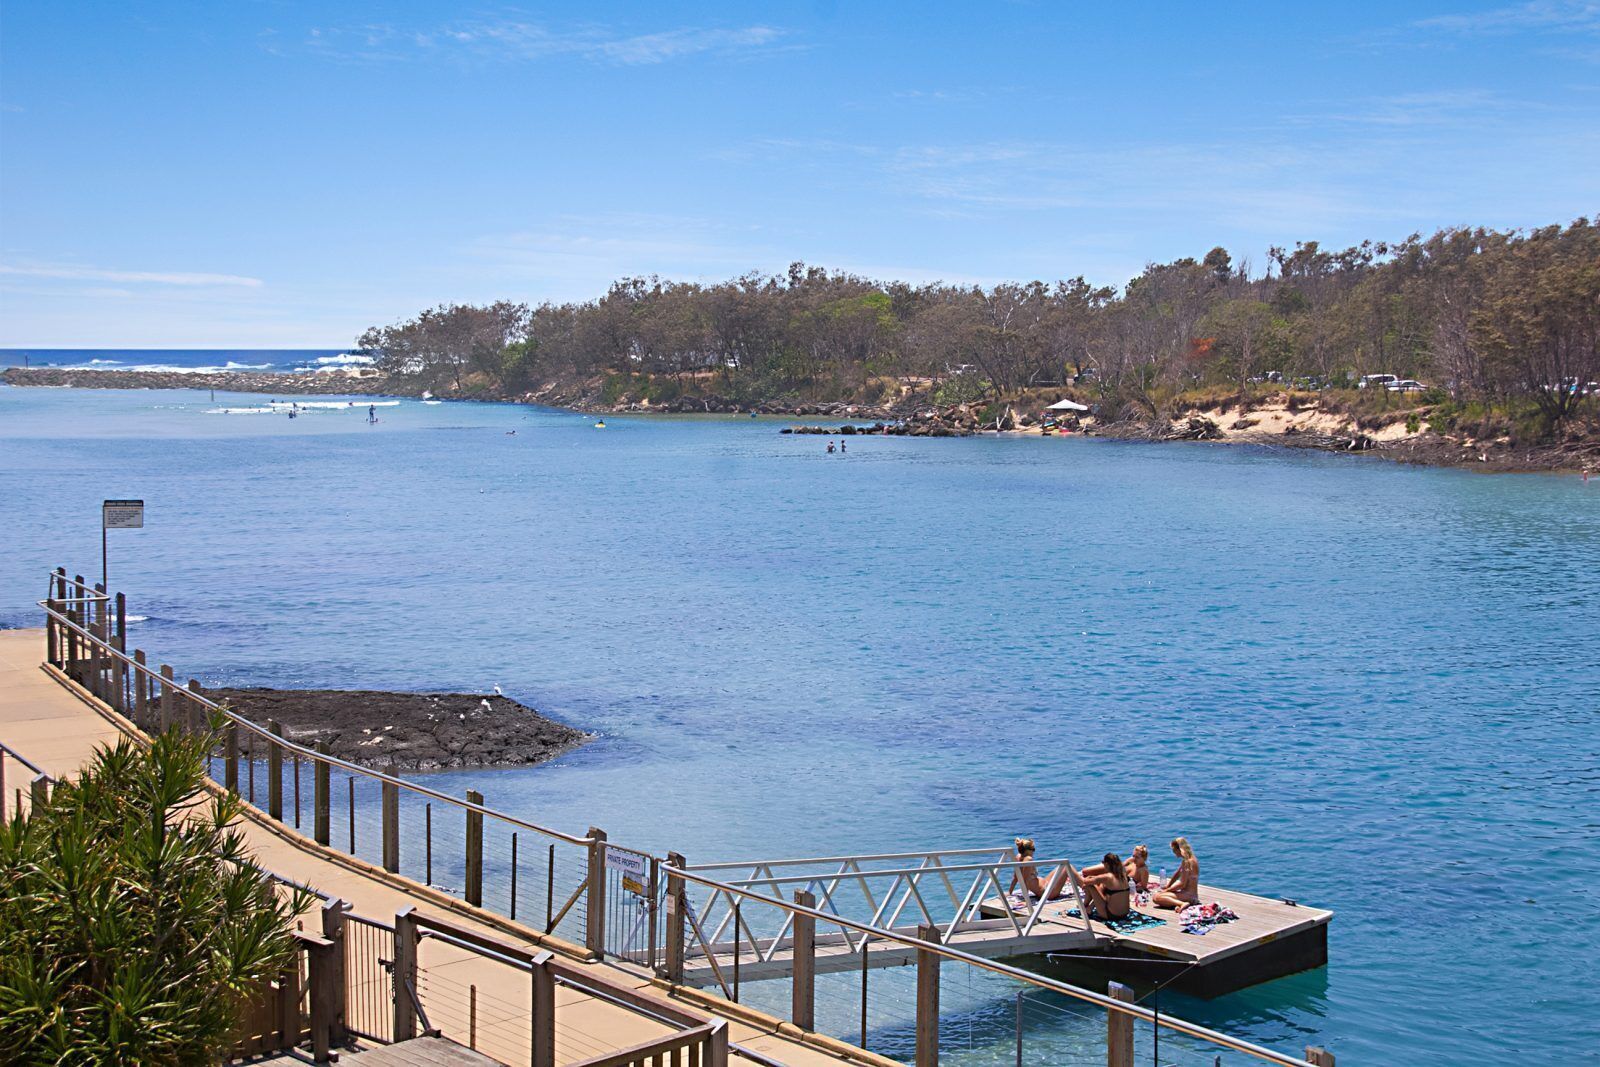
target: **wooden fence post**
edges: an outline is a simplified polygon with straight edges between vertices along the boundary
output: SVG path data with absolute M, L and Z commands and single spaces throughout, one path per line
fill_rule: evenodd
M 345 972 L 345 919 L 351 906 L 343 900 L 331 900 L 324 903 L 321 909 L 322 934 L 333 946 L 329 960 L 331 976 L 329 980 L 333 998 L 332 1009 L 329 1019 L 329 1040 L 334 1047 L 341 1047 L 349 1042 L 346 1021 L 348 1008 Z
M 314 764 L 314 838 L 317 843 L 326 846 L 330 844 L 330 765 L 323 759 L 317 759 Z M 329 749 L 326 740 L 319 740 L 315 747 L 319 756 L 327 756 Z
M 71 597 L 77 602 L 73 606 L 73 620 L 80 629 L 87 630 L 91 619 L 91 613 L 87 603 L 83 598 L 88 587 L 84 582 L 83 575 L 76 575 Z M 73 659 L 75 670 L 72 675 L 81 685 L 85 680 L 85 660 L 87 652 L 86 641 L 81 636 L 74 634 L 73 647 L 74 654 Z
M 939 1034 L 940 955 L 930 950 L 918 947 L 916 954 L 916 988 L 915 1067 L 937 1067 L 939 1053 Z M 937 926 L 924 923 L 918 930 L 917 938 L 929 942 L 937 942 L 940 936 Z
M 333 959 L 343 949 L 326 938 L 302 931 L 296 931 L 296 938 L 307 957 L 307 976 L 310 1038 L 314 1063 L 329 1063 L 332 1044 L 331 1034 L 338 993 L 334 983 Z
M 712 1029 L 706 1043 L 708 1050 L 704 1067 L 727 1067 L 730 1048 L 727 1020 L 715 1019 L 712 1023 Z
M 665 907 L 667 919 L 664 977 L 673 986 L 682 984 L 684 968 L 687 897 L 684 878 L 674 871 L 685 869 L 687 865 L 685 857 L 679 853 L 668 852 L 667 861 L 670 869 L 667 878 Z
M 1134 1022 L 1132 1014 L 1107 1009 L 1107 1067 L 1134 1067 Z M 1112 999 L 1130 1004 L 1135 1002 L 1134 991 L 1128 986 L 1111 981 L 1108 985 L 1108 994 Z
M 530 1055 L 531 1067 L 555 1067 L 555 980 L 550 968 L 551 951 L 543 951 L 533 958 L 531 968 L 531 1015 L 530 1019 L 531 1041 Z
M 416 1017 L 415 1008 L 409 991 L 415 988 L 417 965 L 418 928 L 412 907 L 408 906 L 397 913 L 395 921 L 393 966 L 393 1039 L 397 1042 L 416 1037 Z
M 268 764 L 269 814 L 273 819 L 281 822 L 283 815 L 283 770 L 282 748 L 276 739 L 282 738 L 283 732 L 281 724 L 275 720 L 268 720 L 268 728 L 274 738 L 268 740 Z
M 296 957 L 279 976 L 276 1029 L 278 1033 L 277 1050 L 292 1049 L 300 1043 L 302 1035 L 300 1008 L 300 976 L 299 961 Z
M 1335 1067 L 1335 1056 L 1324 1048 L 1317 1046 L 1307 1046 L 1306 1051 L 1306 1062 L 1317 1067 Z
M 603 958 L 605 949 L 605 921 L 606 881 L 605 854 L 607 835 L 603 830 L 590 826 L 588 833 L 590 840 L 587 869 L 586 914 L 586 947 L 599 958 Z
M 465 900 L 473 906 L 481 906 L 483 881 L 483 813 L 469 808 L 466 814 L 466 875 Z M 468 790 L 466 796 L 469 804 L 483 805 L 483 795 L 474 790 Z
M 31 780 L 30 795 L 32 806 L 31 810 L 36 811 L 48 802 L 51 781 L 45 774 L 40 774 Z
M 792 1000 L 791 1021 L 803 1030 L 810 1031 L 815 1030 L 815 917 L 797 912 L 793 916 L 793 932 Z M 794 893 L 794 902 L 802 907 L 816 908 L 815 894 L 801 890 Z
M 398 785 L 386 780 L 382 782 L 382 852 L 384 869 L 392 873 L 399 873 L 399 836 Z M 386 776 L 392 778 L 398 773 L 395 764 L 391 763 L 383 770 Z

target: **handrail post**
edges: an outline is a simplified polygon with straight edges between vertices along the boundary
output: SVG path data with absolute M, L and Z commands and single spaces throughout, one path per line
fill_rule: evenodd
M 90 614 L 82 598 L 86 586 L 82 575 L 76 575 L 72 599 L 76 602 L 69 610 L 69 616 L 74 624 L 82 629 L 87 630 L 90 622 Z M 81 684 L 85 681 L 85 671 L 86 641 L 73 631 L 72 636 L 72 667 L 71 676 Z
M 586 927 L 586 947 L 602 959 L 605 951 L 605 907 L 606 895 L 605 854 L 607 835 L 603 830 L 590 826 L 588 834 L 590 839 L 587 870 Z
M 269 804 L 268 813 L 272 819 L 282 822 L 283 812 L 283 762 L 281 745 L 274 739 L 268 741 L 268 772 Z M 268 728 L 274 738 L 282 738 L 283 734 L 282 724 L 275 720 L 268 720 Z
M 176 720 L 176 704 L 175 693 L 176 687 L 174 670 L 170 665 L 162 664 L 159 671 L 161 677 L 160 714 L 160 732 L 164 733 L 172 727 Z
M 29 813 L 36 812 L 42 806 L 48 803 L 51 781 L 47 775 L 41 773 L 32 779 L 30 789 L 31 808 Z
M 555 1067 L 555 979 L 549 965 L 554 953 L 547 950 L 539 953 L 531 960 L 531 1005 L 530 1022 L 531 1040 L 530 1055 L 531 1067 Z
M 382 852 L 384 869 L 392 873 L 399 873 L 399 802 L 398 785 L 385 779 L 382 783 L 382 801 L 381 806 L 382 828 Z M 388 778 L 393 778 L 398 772 L 395 764 L 391 762 L 383 771 Z
M 1132 1014 L 1111 1009 L 1107 1009 L 1107 1067 L 1134 1067 L 1134 1022 Z M 1112 999 L 1130 1004 L 1135 1002 L 1134 990 L 1118 982 L 1109 982 L 1107 991 Z
M 126 660 L 121 656 L 115 656 L 112 661 L 113 667 L 112 674 L 114 678 L 113 689 L 115 696 L 113 704 L 119 714 L 128 715 L 127 683 L 129 670 Z M 120 591 L 115 597 L 115 634 L 113 645 L 116 652 L 126 654 L 126 620 L 125 595 Z
M 916 986 L 915 1067 L 937 1067 L 939 1052 L 939 1030 L 940 954 L 919 946 L 916 953 Z M 922 941 L 937 942 L 940 936 L 937 925 L 925 923 L 919 926 L 917 937 Z
M 91 632 L 98 640 L 93 648 L 94 679 L 89 691 L 108 704 L 109 688 L 106 682 L 105 673 L 109 665 L 109 658 L 103 649 L 109 642 L 109 631 L 104 583 L 99 583 L 93 588 L 96 595 L 94 606 L 94 625 Z
M 224 762 L 225 786 L 229 792 L 237 795 L 239 791 L 238 786 L 239 781 L 238 766 L 239 749 L 237 724 L 230 718 L 225 725 L 223 733 L 224 743 Z
M 394 936 L 394 951 L 392 967 L 393 993 L 393 1039 L 397 1042 L 416 1037 L 416 1019 L 415 1008 L 409 990 L 415 988 L 419 931 L 413 908 L 409 906 L 396 913 Z
M 330 766 L 325 759 L 317 759 L 314 764 L 314 840 L 319 844 L 326 846 L 330 844 Z M 319 756 L 327 757 L 329 750 L 328 743 L 324 740 L 319 740 L 315 747 Z
M 202 702 L 202 690 L 199 682 L 191 677 L 186 684 L 187 693 L 186 697 L 185 718 L 189 732 L 197 734 L 205 732 L 208 728 L 208 716 L 205 706 Z
M 46 627 L 47 647 L 47 662 L 58 667 L 59 637 L 57 621 L 52 613 L 60 610 L 57 598 L 57 576 L 62 573 L 59 568 L 51 574 L 47 599 Z
M 148 693 L 149 689 L 148 678 L 142 670 L 135 669 L 133 673 L 134 705 L 133 720 L 141 730 L 149 730 L 148 714 L 149 710 Z M 146 654 L 140 649 L 135 649 L 132 657 L 139 668 L 147 665 Z
M 1335 1056 L 1324 1048 L 1317 1046 L 1307 1046 L 1306 1051 L 1306 1062 L 1317 1067 L 1335 1067 Z
M 341 1047 L 348 1042 L 346 1023 L 348 1007 L 348 996 L 345 975 L 345 919 L 351 906 L 343 900 L 331 900 L 324 903 L 321 910 L 322 935 L 333 945 L 330 961 L 331 976 L 329 980 L 333 995 L 332 1008 L 328 1022 L 328 1039 L 334 1046 Z
M 466 838 L 465 847 L 466 875 L 465 898 L 468 904 L 481 907 L 483 882 L 483 815 L 479 810 L 469 809 L 466 813 Z M 483 802 L 482 794 L 474 790 L 468 790 L 466 794 L 468 803 L 481 806 Z
M 684 877 L 676 872 L 685 869 L 687 865 L 685 857 L 677 852 L 669 852 L 667 858 L 669 869 L 666 885 L 665 909 L 667 918 L 664 972 L 663 976 L 670 985 L 677 986 L 683 983 L 685 947 L 687 896 Z
M 793 949 L 791 1021 L 802 1030 L 811 1031 L 815 1029 L 815 917 L 809 914 L 796 911 L 793 915 Z M 814 909 L 816 904 L 815 894 L 804 890 L 794 892 L 794 902 L 801 907 Z

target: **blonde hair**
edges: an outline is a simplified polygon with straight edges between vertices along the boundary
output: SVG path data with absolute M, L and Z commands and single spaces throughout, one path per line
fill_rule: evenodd
M 1022 837 L 1017 837 L 1015 840 L 1015 846 L 1018 853 L 1033 853 L 1036 849 L 1035 843 L 1032 838 Z
M 1195 857 L 1189 842 L 1185 837 L 1180 836 L 1174 838 L 1171 843 L 1172 849 L 1185 860 L 1193 860 Z
M 1133 847 L 1132 852 L 1132 856 L 1136 858 L 1143 857 L 1148 859 L 1148 846 L 1143 844 L 1138 844 Z

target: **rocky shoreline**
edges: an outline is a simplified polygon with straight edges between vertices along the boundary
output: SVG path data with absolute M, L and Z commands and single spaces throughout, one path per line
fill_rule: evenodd
M 379 374 L 365 374 L 341 370 L 298 373 L 279 373 L 236 371 L 205 372 L 110 370 L 40 367 L 9 367 L 0 372 L 0 380 L 11 386 L 98 389 L 177 390 L 212 390 L 273 395 L 307 395 L 330 394 L 373 396 L 420 396 L 422 391 L 397 379 Z
M 258 688 L 220 688 L 206 691 L 206 695 L 256 723 L 281 723 L 286 738 L 309 747 L 325 741 L 332 756 L 379 770 L 392 765 L 403 771 L 433 771 L 470 768 L 526 766 L 549 761 L 593 739 L 591 734 L 541 716 L 537 711 L 504 696 L 454 693 L 407 693 L 355 690 L 289 690 Z
M 836 426 L 811 424 L 785 428 L 779 433 L 844 436 L 966 437 L 981 433 L 1071 434 L 1153 442 L 1194 441 L 1311 449 L 1348 454 L 1369 454 L 1406 463 L 1510 473 L 1600 471 L 1600 438 L 1577 435 L 1558 442 L 1529 445 L 1504 438 L 1478 440 L 1464 434 L 1441 434 L 1427 427 L 1406 428 L 1407 412 L 1365 419 L 1320 410 L 1319 405 L 1280 400 L 1177 412 L 1170 416 L 1107 420 L 1094 413 L 1052 419 L 1020 402 L 1009 406 L 996 418 L 982 419 L 974 405 L 930 406 L 924 398 L 884 406 L 841 402 L 739 402 L 718 395 L 684 396 L 663 403 L 626 399 L 617 403 L 603 403 L 595 383 L 577 385 L 553 383 L 531 392 L 456 394 L 452 398 L 536 404 L 594 414 L 744 414 L 841 420 Z M 126 371 L 12 367 L 0 372 L 0 381 L 12 386 L 100 389 L 190 389 L 278 395 L 344 395 L 418 397 L 426 392 L 414 381 L 366 370 L 306 373 Z

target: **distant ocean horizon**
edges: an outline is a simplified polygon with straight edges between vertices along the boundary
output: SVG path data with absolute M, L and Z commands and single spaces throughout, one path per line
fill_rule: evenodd
M 0 367 L 25 366 L 94 370 L 217 373 L 229 371 L 252 371 L 264 373 L 293 373 L 372 363 L 373 357 L 338 348 L 300 349 L 230 349 L 4 348 L 0 351 Z

